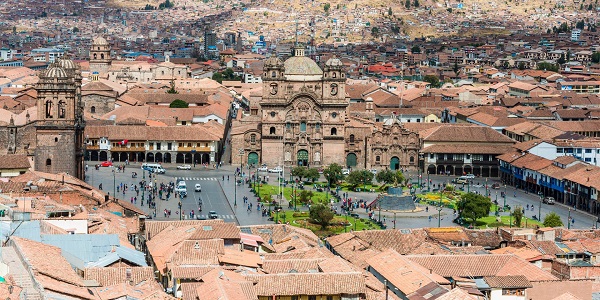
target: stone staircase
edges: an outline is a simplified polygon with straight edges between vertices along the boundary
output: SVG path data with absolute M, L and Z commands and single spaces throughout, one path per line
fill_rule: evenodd
M 23 263 L 18 255 L 15 251 L 13 247 L 2 247 L 2 259 L 9 267 L 9 273 L 14 279 L 17 285 L 24 289 L 21 292 L 20 298 L 24 300 L 41 300 L 43 299 L 39 291 L 35 287 L 32 279 L 29 273 L 25 268 Z

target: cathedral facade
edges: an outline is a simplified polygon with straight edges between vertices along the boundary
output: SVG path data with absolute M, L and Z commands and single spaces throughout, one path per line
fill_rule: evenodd
M 311 58 L 304 56 L 303 48 L 295 48 L 295 55 L 284 62 L 276 57 L 267 58 L 264 67 L 262 96 L 251 101 L 250 115 L 233 125 L 231 142 L 232 152 L 232 163 L 256 165 L 324 167 L 333 163 L 352 168 L 381 169 L 415 169 L 418 165 L 418 154 L 421 142 L 417 134 L 407 130 L 398 122 L 388 122 L 388 124 L 377 124 L 369 120 L 351 117 L 348 111 L 349 99 L 345 91 L 346 80 L 341 61 L 336 58 L 329 59 L 322 69 Z

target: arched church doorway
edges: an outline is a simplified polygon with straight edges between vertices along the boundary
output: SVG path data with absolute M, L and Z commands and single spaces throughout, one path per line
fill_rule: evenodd
M 356 154 L 352 153 L 348 153 L 346 159 L 346 166 L 349 168 L 356 167 L 357 163 L 357 158 Z
M 400 162 L 398 157 L 395 156 L 391 158 L 390 163 L 390 169 L 392 170 L 396 170 L 400 169 Z
M 259 157 L 257 153 L 255 152 L 250 152 L 248 155 L 247 161 L 248 165 L 250 165 L 257 166 L 259 161 Z
M 307 150 L 299 150 L 297 153 L 297 165 L 300 166 L 308 166 L 309 163 L 308 162 L 309 157 L 308 152 Z

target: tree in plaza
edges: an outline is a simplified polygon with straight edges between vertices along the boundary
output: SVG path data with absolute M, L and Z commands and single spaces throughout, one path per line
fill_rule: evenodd
M 335 163 L 333 163 L 326 168 L 324 169 L 323 174 L 327 181 L 329 186 L 336 185 L 339 181 L 343 179 L 342 168 L 341 166 Z
M 302 190 L 298 195 L 298 201 L 300 201 L 300 203 L 309 203 L 314 194 L 312 191 Z
M 358 170 L 350 172 L 346 179 L 346 182 L 350 184 L 353 189 L 361 185 L 371 184 L 374 176 L 374 174 L 368 170 Z
M 592 55 L 592 62 L 597 63 L 599 63 L 600 61 L 600 52 L 594 52 Z
M 405 7 L 406 9 L 410 9 L 411 2 L 410 0 L 406 0 L 405 3 Z
M 537 69 L 540 70 L 545 70 L 549 71 L 558 72 L 559 68 L 558 65 L 546 62 L 542 62 L 537 64 Z
M 557 61 L 558 64 L 561 65 L 566 63 L 566 60 L 564 52 Z
M 307 168 L 302 166 L 297 166 L 299 167 L 294 167 L 291 172 L 291 175 L 295 177 L 298 177 L 299 181 L 303 181 L 302 180 L 305 176 L 306 178 Z
M 419 46 L 418 45 L 414 45 L 411 49 L 411 52 L 414 53 L 421 53 L 421 50 Z
M 318 180 L 320 176 L 319 171 L 318 169 L 314 168 L 310 168 L 309 170 L 308 168 L 304 176 L 306 177 L 306 179 L 312 182 L 314 182 Z
M 390 6 L 388 9 L 388 14 L 390 17 L 393 13 L 392 9 Z
M 386 184 L 387 185 L 392 185 L 397 186 L 398 184 L 402 185 L 405 180 L 405 179 L 401 171 L 384 170 L 377 172 L 376 178 L 378 182 L 382 182 Z
M 554 212 L 550 212 L 550 213 L 546 215 L 544 219 L 543 224 L 546 227 L 560 227 L 564 225 L 559 215 Z
M 329 224 L 329 222 L 333 219 L 334 215 L 333 211 L 328 207 L 323 204 L 319 203 L 311 206 L 309 212 L 309 217 L 313 223 L 321 225 L 321 229 L 325 229 Z
M 458 207 L 459 215 L 464 219 L 470 219 L 472 224 L 479 218 L 483 217 L 488 216 L 491 208 L 492 204 L 491 200 L 485 196 L 473 193 L 468 193 L 463 195 L 457 205 Z
M 324 12 L 327 13 L 328 13 L 329 10 L 331 6 L 330 3 L 325 3 L 323 9 L 324 7 Z
M 517 206 L 513 209 L 512 214 L 512 218 L 516 227 L 520 227 L 521 225 L 523 214 L 523 207 L 521 206 Z
M 186 102 L 182 100 L 178 99 L 177 99 L 170 103 L 169 107 L 172 108 L 188 108 L 189 106 L 190 105 Z

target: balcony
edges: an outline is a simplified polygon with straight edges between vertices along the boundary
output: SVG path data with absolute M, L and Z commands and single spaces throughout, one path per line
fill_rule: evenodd
M 550 183 L 551 182 L 541 181 L 541 180 L 537 182 L 539 185 L 545 187 L 561 192 L 561 193 L 564 192 L 564 188 L 559 185 Z
M 88 150 L 100 150 L 100 146 L 98 145 L 87 145 L 84 147 Z
M 146 151 L 145 147 L 136 147 L 118 146 L 114 147 L 114 146 L 110 148 L 112 152 L 142 152 Z M 89 147 L 88 150 L 90 150 Z
M 212 151 L 212 147 L 177 147 L 176 151 L 181 152 L 210 152 Z

